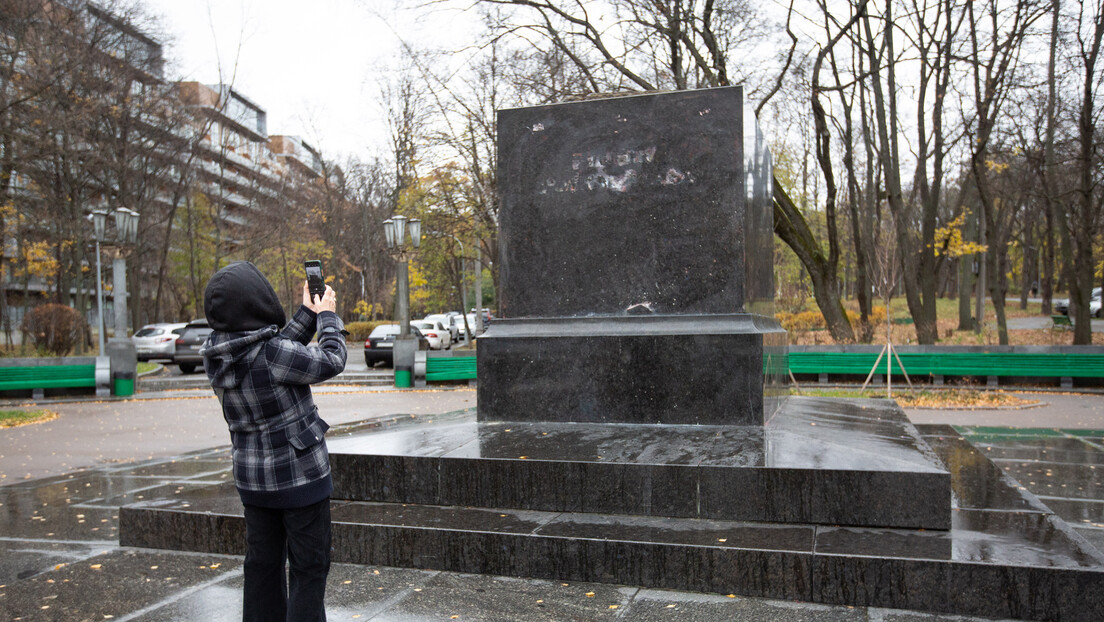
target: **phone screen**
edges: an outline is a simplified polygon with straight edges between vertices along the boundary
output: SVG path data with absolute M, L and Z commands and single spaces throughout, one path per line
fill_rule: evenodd
M 317 260 L 309 260 L 304 262 L 305 269 L 308 283 L 308 289 L 313 301 L 316 295 L 319 299 L 325 294 L 325 285 L 322 270 L 321 262 Z

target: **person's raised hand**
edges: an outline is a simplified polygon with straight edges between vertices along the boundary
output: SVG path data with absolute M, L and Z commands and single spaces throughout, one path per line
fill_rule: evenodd
M 324 311 L 328 311 L 336 313 L 336 292 L 327 284 L 324 295 L 316 302 L 312 308 L 316 313 L 320 313 Z
M 303 294 L 303 305 L 317 314 L 323 311 L 327 311 L 336 312 L 336 292 L 327 284 L 326 289 L 322 297 L 317 299 L 312 299 L 310 294 L 308 285 L 304 281 Z

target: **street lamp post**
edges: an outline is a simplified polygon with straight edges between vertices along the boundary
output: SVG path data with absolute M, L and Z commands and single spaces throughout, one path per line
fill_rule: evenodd
M 116 246 L 113 261 L 113 288 L 115 300 L 115 337 L 126 337 L 128 320 L 126 264 L 126 257 L 136 242 L 139 213 L 126 208 L 120 208 L 115 211 L 116 229 Z
M 421 223 L 419 219 L 408 219 L 402 215 L 395 215 L 383 223 L 385 237 L 389 252 L 396 261 L 396 288 L 395 315 L 399 322 L 400 331 L 393 349 L 393 362 L 396 386 L 405 387 L 413 386 L 414 353 L 417 349 L 417 341 L 412 339 L 410 332 L 409 287 L 408 266 L 409 259 L 420 245 Z M 408 231 L 410 238 L 409 246 L 406 241 Z
M 97 325 L 98 341 L 98 356 L 103 357 L 105 353 L 105 325 L 103 315 L 103 309 L 104 305 L 102 287 L 102 272 L 100 242 L 106 240 L 105 235 L 107 211 L 97 210 L 91 214 L 93 224 L 96 256 Z
M 114 237 L 107 236 L 107 220 L 108 212 L 103 210 L 94 210 L 91 215 L 95 243 L 96 259 L 97 313 L 98 350 L 100 356 L 105 356 L 105 320 L 103 312 L 104 304 L 102 281 L 101 245 L 109 245 L 114 248 L 113 269 L 113 276 L 115 303 L 115 324 L 116 336 L 126 336 L 127 315 L 126 296 L 126 275 L 125 256 L 129 249 L 136 243 L 139 214 L 126 208 L 118 208 L 115 212 L 116 231 Z

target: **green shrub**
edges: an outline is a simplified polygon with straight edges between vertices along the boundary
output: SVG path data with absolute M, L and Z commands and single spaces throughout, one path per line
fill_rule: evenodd
M 48 303 L 36 307 L 25 315 L 22 326 L 25 337 L 29 339 L 36 349 L 47 352 L 55 356 L 64 356 L 70 352 L 78 342 L 87 323 L 76 310 L 68 306 L 54 303 Z
M 380 325 L 385 324 L 394 323 L 389 321 L 383 321 L 365 321 L 349 322 L 345 324 L 345 329 L 350 333 L 347 337 L 348 341 L 365 341 L 373 329 Z

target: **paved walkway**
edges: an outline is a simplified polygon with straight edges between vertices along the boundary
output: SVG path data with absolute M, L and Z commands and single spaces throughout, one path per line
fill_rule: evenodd
M 229 478 L 227 438 L 216 400 L 199 392 L 177 392 L 124 401 L 86 401 L 49 405 L 61 416 L 52 422 L 0 431 L 0 620 L 240 620 L 241 557 L 120 548 L 117 533 L 118 507 L 134 500 L 170 496 L 196 482 L 225 481 Z M 332 568 L 327 601 L 329 620 L 690 620 L 701 622 L 737 620 L 796 620 L 913 622 L 969 619 L 883 609 L 840 607 L 600 584 L 585 584 L 342 564 Z M 427 416 L 475 406 L 475 391 L 465 388 L 440 391 L 359 390 L 352 386 L 317 391 L 318 406 L 332 424 L 416 414 Z M 910 411 L 915 421 L 979 425 L 1060 427 L 1104 430 L 1104 396 L 1037 394 L 1044 404 L 1029 410 L 983 411 Z
M 1026 400 L 1038 401 L 1037 405 L 1026 408 L 991 410 L 993 409 L 964 410 L 906 409 L 909 418 L 914 424 L 931 423 L 942 423 L 956 425 L 1016 427 L 1025 428 L 1047 428 L 1104 430 L 1104 395 L 1045 392 L 1034 393 L 1024 392 L 1012 393 Z
M 201 449 L 229 445 L 229 437 L 217 400 L 209 388 L 203 390 L 169 391 L 137 394 L 134 399 L 100 401 L 92 399 L 46 404 L 40 407 L 59 413 L 58 419 L 39 424 L 14 428 L 0 428 L 0 484 L 64 473 L 107 463 L 163 458 Z M 323 419 L 333 425 L 394 414 L 433 414 L 471 408 L 476 404 L 475 390 L 467 388 L 434 390 L 403 390 L 338 385 L 317 387 L 313 393 Z

